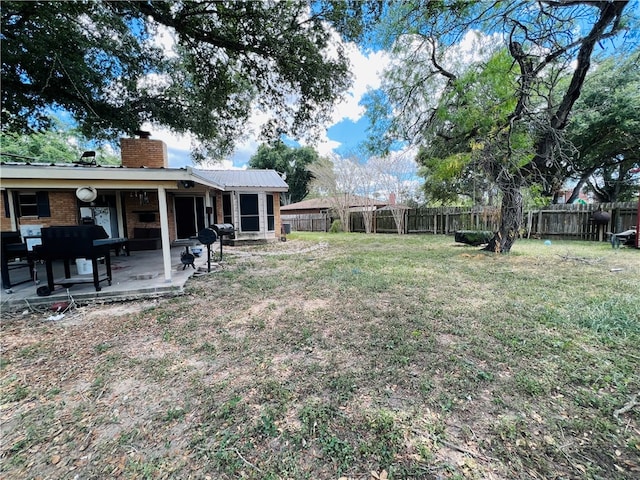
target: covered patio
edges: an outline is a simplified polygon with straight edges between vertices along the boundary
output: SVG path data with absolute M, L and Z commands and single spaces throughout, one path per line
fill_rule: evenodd
M 181 255 L 185 250 L 185 246 L 174 246 L 170 249 L 171 269 L 171 281 L 166 281 L 164 273 L 163 251 L 159 250 L 135 251 L 128 256 L 122 254 L 117 256 L 111 255 L 112 282 L 110 286 L 106 281 L 101 283 L 101 291 L 96 291 L 92 281 L 93 277 L 91 273 L 78 274 L 78 270 L 75 264 L 71 263 L 71 278 L 65 279 L 63 261 L 55 261 L 53 267 L 56 287 L 48 296 L 40 296 L 36 293 L 39 286 L 47 285 L 45 263 L 35 262 L 36 280 L 31 280 L 29 268 L 18 268 L 11 271 L 11 289 L 2 291 L 0 308 L 3 312 L 11 310 L 29 309 L 30 307 L 51 305 L 58 302 L 68 301 L 72 297 L 77 303 L 105 302 L 130 300 L 160 296 L 182 295 L 187 280 L 195 274 L 208 273 L 207 250 L 205 246 L 202 254 L 194 260 L 195 268 L 182 264 Z M 219 264 L 213 260 L 218 260 L 218 243 L 211 245 L 211 273 L 220 269 Z M 98 270 L 101 275 L 105 275 L 104 265 L 99 265 Z M 81 282 L 66 286 L 57 283 L 71 283 L 76 281 Z

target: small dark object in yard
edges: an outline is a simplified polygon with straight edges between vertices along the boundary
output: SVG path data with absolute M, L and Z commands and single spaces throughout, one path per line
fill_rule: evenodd
M 474 246 L 479 246 L 488 243 L 494 235 L 493 232 L 487 231 L 473 231 L 466 230 L 462 231 L 455 231 L 455 242 L 463 243 Z
M 69 307 L 69 302 L 63 301 L 59 302 L 57 302 L 53 303 L 50 307 L 50 311 L 51 310 L 55 312 L 66 311 Z
M 37 288 L 36 292 L 38 296 L 49 296 L 51 293 L 51 291 L 49 287 L 47 286 L 42 286 Z
M 613 249 L 618 249 L 620 248 L 620 239 L 614 234 L 612 234 L 610 240 Z
M 194 255 L 190 253 L 183 252 L 181 255 L 181 261 L 183 264 L 183 271 L 187 266 L 191 266 L 195 269 L 196 268 L 194 263 L 195 259 Z
M 610 242 L 613 248 L 620 248 L 621 245 L 630 246 L 634 246 L 636 241 L 637 231 L 635 227 L 622 232 L 616 233 L 610 232 L 606 232 L 610 237 Z
M 594 224 L 599 225 L 605 225 L 610 221 L 611 217 L 610 213 L 599 210 L 594 212 L 591 216 L 591 218 Z

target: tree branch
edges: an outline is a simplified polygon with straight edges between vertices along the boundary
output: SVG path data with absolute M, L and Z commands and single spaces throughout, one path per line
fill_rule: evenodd
M 436 59 L 436 41 L 431 36 L 428 40 L 431 45 L 431 60 L 433 65 L 437 70 L 437 71 L 448 79 L 449 83 L 451 83 L 457 80 L 457 76 L 454 74 L 446 70 L 440 65 Z
M 149 16 L 159 23 L 172 28 L 180 35 L 186 36 L 191 39 L 238 53 L 255 53 L 264 57 L 270 57 L 271 55 L 269 51 L 254 44 L 240 42 L 217 35 L 212 32 L 208 32 L 198 29 L 171 15 L 156 9 L 152 3 L 141 2 L 137 4 L 141 12 Z

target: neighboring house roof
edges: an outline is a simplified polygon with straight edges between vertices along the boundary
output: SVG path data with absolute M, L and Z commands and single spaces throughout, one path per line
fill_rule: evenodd
M 332 204 L 330 198 L 323 197 L 311 199 L 279 207 L 282 212 L 290 211 L 319 209 L 319 210 L 332 208 Z M 386 202 L 380 202 L 376 200 L 372 201 L 363 197 L 353 196 L 350 203 L 350 207 L 360 207 L 369 205 L 373 205 L 377 207 L 385 206 Z
M 197 177 L 219 185 L 222 190 L 241 190 L 264 189 L 271 191 L 287 191 L 289 187 L 276 171 L 272 170 L 260 170 L 256 169 L 238 170 L 212 170 L 192 169 L 192 174 Z
M 313 198 L 315 199 L 304 200 L 300 202 L 282 206 L 280 208 L 281 211 L 295 210 L 320 209 L 327 209 L 331 207 L 329 199 L 325 198 Z
M 402 204 L 395 203 L 397 204 L 390 205 L 386 205 L 383 207 L 377 209 L 380 210 L 404 210 L 408 210 L 412 208 L 406 205 Z

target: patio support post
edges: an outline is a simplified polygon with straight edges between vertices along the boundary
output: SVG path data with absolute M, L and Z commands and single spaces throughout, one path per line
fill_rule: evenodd
M 127 232 L 124 225 L 124 220 L 122 198 L 122 192 L 117 190 L 116 195 L 116 211 L 118 231 L 119 232 L 118 237 L 127 237 Z
M 10 216 L 11 226 L 12 231 L 17 231 L 18 229 L 17 221 L 16 216 L 15 209 L 14 204 L 15 206 L 13 195 L 13 191 L 11 190 L 7 190 L 8 207 Z
M 212 208 L 211 195 L 211 190 L 207 189 L 204 200 L 205 206 L 205 218 L 206 218 L 205 227 L 211 227 L 211 221 L 212 215 L 208 213 L 206 213 L 208 211 Z
M 160 218 L 161 234 L 163 258 L 165 282 L 171 283 L 172 279 L 171 272 L 171 259 L 169 233 L 168 215 L 166 189 L 160 185 L 158 188 L 158 198 Z

